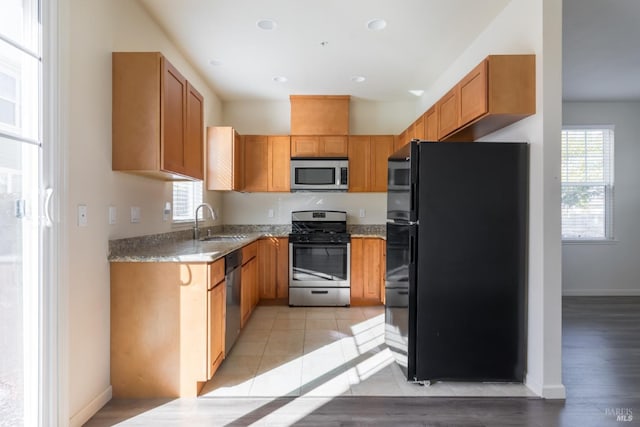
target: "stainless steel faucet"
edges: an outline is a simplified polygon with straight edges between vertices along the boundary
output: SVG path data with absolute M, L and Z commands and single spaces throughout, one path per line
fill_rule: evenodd
M 198 223 L 198 211 L 201 207 L 205 207 L 209 210 L 212 220 L 215 220 L 217 217 L 214 210 L 212 208 L 208 203 L 203 203 L 199 205 L 198 205 L 195 210 L 195 222 L 194 231 L 193 236 L 194 234 L 194 240 L 198 240 L 200 236 L 200 233 Z

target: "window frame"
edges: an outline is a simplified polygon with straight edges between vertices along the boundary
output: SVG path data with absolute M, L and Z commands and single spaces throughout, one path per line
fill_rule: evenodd
M 565 237 L 563 231 L 564 216 L 562 213 L 562 200 L 561 203 L 561 239 L 564 244 L 609 244 L 615 242 L 614 223 L 615 165 L 615 126 L 611 124 L 601 125 L 591 125 L 563 125 L 561 132 L 561 172 L 565 165 L 562 160 L 563 142 L 563 133 L 566 131 L 585 131 L 603 130 L 611 132 L 608 139 L 608 147 L 604 147 L 604 151 L 608 150 L 608 165 L 604 166 L 603 174 L 604 196 L 604 237 L 601 238 L 593 236 L 583 238 L 569 237 Z M 574 183 L 566 183 L 562 181 L 562 172 L 561 175 L 561 193 L 566 185 L 577 185 Z M 610 173 L 606 177 L 607 167 Z M 607 143 L 606 139 L 603 144 Z
M 185 225 L 195 223 L 195 210 L 197 206 L 203 203 L 204 197 L 203 181 L 195 180 L 197 181 L 174 181 L 172 184 L 172 207 L 171 211 L 172 215 L 172 224 L 176 226 Z M 192 186 L 189 192 L 192 199 L 190 203 L 191 207 L 189 216 L 180 215 L 176 220 L 176 205 L 175 200 L 176 184 L 182 185 L 189 184 Z M 201 220 L 204 214 L 201 212 L 198 219 Z M 199 192 L 196 185 L 200 185 Z

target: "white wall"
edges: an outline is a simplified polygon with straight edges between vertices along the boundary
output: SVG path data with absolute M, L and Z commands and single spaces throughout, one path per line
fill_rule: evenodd
M 194 85 L 205 96 L 205 124 L 214 124 L 220 120 L 221 108 L 219 100 L 137 2 L 128 0 L 70 0 L 69 53 L 63 60 L 69 69 L 68 156 L 66 160 L 68 181 L 66 223 L 68 247 L 66 267 L 68 280 L 69 308 L 69 409 L 72 425 L 80 425 L 110 397 L 110 326 L 109 267 L 107 253 L 109 239 L 171 231 L 171 224 L 162 220 L 164 201 L 171 201 L 171 183 L 111 171 L 111 52 L 120 50 L 161 51 Z M 88 227 L 77 227 L 76 211 L 79 204 L 88 205 Z M 129 206 L 139 206 L 142 210 L 142 221 L 136 225 L 128 223 Z M 118 224 L 110 226 L 107 222 L 107 211 L 109 204 L 118 208 Z M 208 194 L 207 198 L 215 204 L 220 204 L 220 195 Z
M 640 181 L 640 120 L 640 102 L 565 102 L 563 106 L 563 125 L 614 125 L 614 154 L 615 158 L 614 173 L 614 197 L 613 201 L 614 241 L 608 244 L 570 243 L 563 244 L 563 294 L 568 295 L 640 295 L 640 264 L 637 259 L 640 252 L 640 193 L 638 185 Z
M 537 394 L 550 398 L 564 398 L 564 390 L 561 378 L 561 291 L 560 194 L 559 173 L 560 169 L 561 87 L 561 2 L 553 0 L 512 0 L 509 4 L 427 92 L 422 96 L 419 110 L 424 111 L 433 104 L 470 70 L 489 54 L 536 53 L 537 114 L 483 138 L 489 141 L 528 141 L 530 145 L 530 178 L 528 311 L 528 369 L 526 383 Z
M 304 193 L 224 193 L 223 198 L 223 220 L 225 224 L 288 224 L 292 221 L 290 215 L 292 210 L 314 209 L 331 209 L 347 211 L 349 224 L 383 224 L 386 219 L 386 193 L 324 193 L 320 194 Z M 277 102 L 269 101 L 234 101 L 224 103 L 222 125 L 234 126 L 240 134 L 290 134 L 290 101 Z M 415 102 L 397 102 L 393 103 L 371 102 L 352 98 L 350 105 L 350 134 L 398 134 L 410 123 L 415 112 Z M 268 214 L 269 209 L 274 209 L 274 217 L 270 218 Z M 360 209 L 365 209 L 365 217 L 359 217 Z

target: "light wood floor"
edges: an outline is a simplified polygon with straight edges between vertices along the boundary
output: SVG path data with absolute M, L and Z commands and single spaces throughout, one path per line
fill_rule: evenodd
M 114 400 L 110 402 L 85 425 L 90 427 L 118 425 L 129 426 L 184 426 L 260 425 L 341 426 L 364 425 L 387 426 L 570 426 L 587 427 L 639 425 L 640 414 L 640 297 L 571 297 L 563 299 L 563 381 L 567 389 L 567 401 L 547 401 L 535 398 L 385 397 L 348 396 L 329 398 L 320 397 L 252 398 L 201 397 L 197 399 Z M 616 419 L 616 413 L 631 415 L 633 421 L 627 422 Z

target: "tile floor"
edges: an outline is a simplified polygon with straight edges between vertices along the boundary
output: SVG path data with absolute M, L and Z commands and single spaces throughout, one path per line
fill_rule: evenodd
M 358 307 L 344 308 L 316 307 L 308 308 L 280 306 L 258 306 L 232 349 L 211 381 L 206 384 L 201 396 L 256 397 L 308 396 L 312 397 L 359 396 L 508 396 L 521 397 L 536 396 L 523 384 L 496 384 L 440 382 L 427 386 L 408 383 L 384 342 L 384 307 Z

